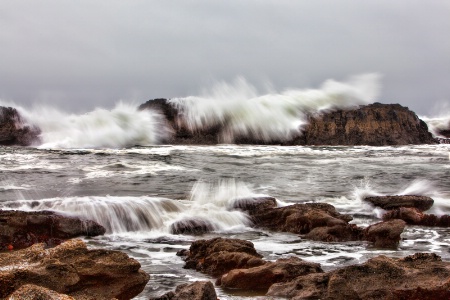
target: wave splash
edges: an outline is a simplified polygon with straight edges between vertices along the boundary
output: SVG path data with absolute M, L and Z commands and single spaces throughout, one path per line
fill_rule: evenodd
M 319 113 L 324 111 L 349 107 L 374 102 L 379 92 L 379 74 L 366 74 L 353 77 L 347 82 L 338 82 L 334 80 L 326 80 L 319 89 L 309 89 L 303 90 L 295 89 L 287 90 L 281 93 L 271 93 L 264 95 L 259 95 L 255 87 L 251 85 L 243 78 L 238 78 L 233 84 L 219 83 L 202 96 L 170 99 L 170 103 L 176 107 L 182 114 L 188 128 L 192 131 L 219 124 L 225 126 L 222 138 L 223 142 L 232 143 L 235 137 L 242 136 L 250 136 L 254 139 L 258 139 L 268 142 L 273 140 L 286 141 L 299 134 L 303 126 L 307 124 L 307 114 Z

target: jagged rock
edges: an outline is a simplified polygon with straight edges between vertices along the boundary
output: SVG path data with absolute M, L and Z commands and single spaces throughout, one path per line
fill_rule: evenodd
M 95 236 L 105 234 L 105 228 L 94 221 L 88 220 L 82 220 L 76 217 L 65 216 L 49 211 L 30 211 L 0 210 L 0 250 L 8 250 L 25 248 L 37 243 L 45 242 L 49 245 L 53 245 L 61 243 L 63 239 L 73 238 L 79 236 Z
M 404 220 L 407 224 L 414 225 L 429 226 L 450 227 L 450 215 L 446 215 L 438 216 L 431 214 L 424 214 L 419 210 L 415 208 L 411 208 L 401 207 L 401 208 L 393 210 L 388 211 L 387 213 L 383 215 L 383 220 L 400 219 Z
M 39 136 L 41 132 L 40 129 L 33 125 L 27 124 L 25 120 L 20 116 L 18 112 L 15 108 L 7 107 L 0 107 L 0 145 L 14 145 L 27 146 L 40 143 L 40 139 Z
M 214 230 L 214 227 L 212 223 L 206 220 L 200 219 L 188 219 L 186 220 L 181 220 L 171 224 L 170 228 L 170 232 L 173 234 L 202 234 L 210 232 Z
M 239 144 L 272 144 L 295 145 L 370 145 L 377 146 L 388 145 L 433 144 L 437 143 L 428 129 L 426 123 L 419 119 L 415 113 L 398 104 L 385 104 L 376 103 L 355 108 L 329 111 L 309 116 L 309 122 L 298 135 L 289 140 L 276 140 L 266 141 L 254 136 L 236 136 L 233 142 Z M 223 120 L 203 128 L 190 129 L 183 117 L 183 113 L 166 99 L 154 99 L 142 104 L 138 109 L 150 109 L 161 112 L 175 132 L 173 136 L 165 142 L 173 144 L 216 144 L 221 142 L 222 136 L 227 126 L 227 121 Z
M 428 130 L 427 124 L 418 118 L 416 114 L 407 108 L 397 104 L 387 104 L 376 103 L 360 107 L 359 108 L 338 110 L 323 113 L 319 115 L 310 116 L 309 121 L 303 131 L 303 135 L 297 139 L 295 143 L 307 145 L 369 145 L 373 146 L 392 145 L 425 144 L 435 144 L 436 141 Z
M 431 208 L 435 201 L 431 198 L 426 196 L 410 195 L 397 195 L 393 196 L 379 196 L 367 197 L 363 199 L 375 206 L 379 207 L 386 210 L 396 209 L 402 207 L 413 207 L 418 209 L 422 211 L 425 211 Z
M 32 299 L 47 300 L 76 300 L 72 297 L 64 294 L 61 294 L 47 288 L 42 287 L 31 284 L 27 284 L 22 286 L 14 292 L 8 297 L 8 300 L 28 300 Z
M 365 239 L 373 243 L 374 246 L 380 248 L 396 248 L 400 240 L 400 236 L 406 226 L 406 222 L 402 220 L 398 219 L 393 219 L 395 220 L 386 221 L 374 224 L 368 227 L 364 231 Z
M 214 286 L 210 281 L 197 281 L 190 284 L 184 284 L 177 286 L 175 292 L 171 292 L 167 293 L 162 296 L 148 299 L 151 300 L 188 300 L 186 299 L 193 300 L 218 300 L 217 295 L 215 291 Z
M 258 266 L 266 263 L 261 258 L 262 256 L 256 252 L 252 242 L 236 239 L 213 238 L 209 240 L 197 240 L 192 243 L 185 261 L 185 268 L 192 269 L 217 277 L 222 275 L 233 269 L 240 268 L 246 268 Z
M 265 293 L 273 283 L 286 282 L 303 275 L 314 273 L 323 272 L 320 266 L 320 264 L 308 262 L 296 257 L 291 257 L 284 259 L 279 259 L 275 262 L 267 262 L 266 264 L 256 267 L 245 269 L 235 269 L 222 276 L 220 280 L 220 285 L 225 288 L 252 290 L 263 290 Z
M 380 256 L 370 259 L 365 264 L 349 266 L 326 273 L 316 273 L 300 276 L 288 283 L 278 283 L 271 286 L 267 294 L 269 296 L 277 296 L 292 299 L 333 299 L 337 300 L 384 299 L 450 299 L 450 262 L 442 262 L 439 256 L 433 254 L 419 253 L 401 259 L 397 259 Z
M 60 293 L 69 295 L 75 298 L 90 299 L 131 299 L 142 291 L 149 279 L 148 275 L 140 269 L 139 262 L 118 251 L 111 251 L 98 249 L 88 250 L 85 243 L 80 240 L 69 240 L 54 248 L 46 249 L 44 244 L 36 244 L 28 248 L 0 255 L 0 298 L 6 297 L 25 284 L 32 284 L 44 287 Z

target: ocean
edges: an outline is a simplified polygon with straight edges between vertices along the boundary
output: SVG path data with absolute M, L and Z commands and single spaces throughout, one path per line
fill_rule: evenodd
M 213 146 L 191 146 L 171 145 L 139 146 L 116 149 L 110 148 L 79 148 L 63 149 L 39 147 L 0 147 L 0 209 L 40 210 L 47 209 L 95 220 L 107 228 L 107 235 L 85 239 L 89 246 L 122 251 L 138 260 L 151 278 L 145 289 L 136 299 L 144 299 L 171 291 L 179 284 L 200 279 L 214 280 L 206 275 L 190 270 L 183 269 L 184 262 L 175 253 L 181 249 L 187 249 L 192 241 L 220 236 L 250 240 L 267 261 L 294 255 L 306 260 L 320 263 L 325 270 L 361 263 L 372 257 L 382 254 L 394 257 L 401 257 L 418 252 L 433 252 L 450 261 L 450 228 L 407 226 L 397 250 L 382 250 L 372 248 L 365 242 L 328 243 L 308 241 L 295 234 L 272 232 L 253 227 L 244 213 L 228 210 L 234 199 L 258 195 L 276 196 L 279 206 L 295 203 L 322 202 L 334 205 L 339 212 L 354 216 L 352 223 L 364 226 L 380 221 L 382 211 L 370 206 L 362 200 L 365 196 L 374 195 L 416 194 L 431 196 L 436 202 L 427 213 L 450 214 L 450 144 L 383 147 L 356 146 L 324 147 L 235 145 L 221 144 Z M 199 236 L 170 234 L 169 227 L 176 221 L 205 218 L 214 224 L 214 232 Z M 258 299 L 256 295 L 216 289 L 220 299 Z

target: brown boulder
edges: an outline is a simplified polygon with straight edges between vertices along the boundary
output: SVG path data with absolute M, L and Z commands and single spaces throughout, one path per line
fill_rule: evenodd
M 210 232 L 214 230 L 214 227 L 212 223 L 206 220 L 198 219 L 187 219 L 185 220 L 181 220 L 173 223 L 170 227 L 170 232 L 173 234 L 202 234 Z
M 193 242 L 185 259 L 185 268 L 192 269 L 217 277 L 226 273 L 233 269 L 240 268 L 246 268 L 258 266 L 265 263 L 261 258 L 262 256 L 256 252 L 252 242 L 236 239 L 215 238 L 208 240 L 198 240 Z
M 287 282 L 297 277 L 311 273 L 323 272 L 320 266 L 320 264 L 307 262 L 297 257 L 291 257 L 286 259 L 279 259 L 275 262 L 267 262 L 266 264 L 256 267 L 245 269 L 235 269 L 222 276 L 220 281 L 220 285 L 225 288 L 252 290 L 260 290 L 266 292 L 272 284 L 280 282 Z
M 151 300 L 188 300 L 186 299 L 193 300 L 218 300 L 217 295 L 215 291 L 214 286 L 210 281 L 197 281 L 190 284 L 184 284 L 177 286 L 175 292 L 171 292 L 167 293 L 162 296 L 148 299 Z
M 94 221 L 88 220 L 82 220 L 76 217 L 66 216 L 60 215 L 50 211 L 32 211 L 28 212 L 24 211 L 4 210 L 0 210 L 0 250 L 22 249 L 30 246 L 36 243 L 44 242 L 50 245 L 58 244 L 64 239 L 82 236 L 95 236 L 105 234 L 105 228 Z
M 0 256 L 0 298 L 4 298 L 26 284 L 32 284 L 44 287 L 59 293 L 66 294 L 75 298 L 92 299 L 130 299 L 142 291 L 149 279 L 148 275 L 140 269 L 139 262 L 118 251 L 98 250 L 88 250 L 85 243 L 80 240 L 69 240 L 54 248 L 46 249 L 44 244 L 36 244 L 26 249 L 5 253 Z
M 368 202 L 369 202 L 373 205 L 379 207 L 383 209 L 388 210 L 396 209 L 402 207 L 407 207 L 416 208 L 421 211 L 425 211 L 431 208 L 435 201 L 431 198 L 426 196 L 408 195 L 397 195 L 395 196 L 381 196 L 367 197 L 363 199 Z
M 317 273 L 299 277 L 287 283 L 273 284 L 266 295 L 273 296 L 287 297 L 291 299 L 331 299 L 340 300 L 365 299 L 369 300 L 382 299 L 448 299 L 450 295 L 450 262 L 442 262 L 439 256 L 432 254 L 419 253 L 402 259 L 396 259 L 380 256 L 371 259 L 361 265 L 355 265 L 346 267 L 323 274 Z
M 373 243 L 374 246 L 380 248 L 396 248 L 398 245 L 400 240 L 400 236 L 406 226 L 406 222 L 402 220 L 398 219 L 393 219 L 395 220 L 386 221 L 374 224 L 368 227 L 364 231 L 365 239 Z
M 42 287 L 31 284 L 27 284 L 22 286 L 10 295 L 8 299 L 15 300 L 28 300 L 32 299 L 47 300 L 76 300 L 72 297 L 64 294 L 61 294 L 47 288 Z
M 270 209 L 277 207 L 277 203 L 275 197 L 265 196 L 260 197 L 253 197 L 239 198 L 234 200 L 231 209 L 241 210 L 246 212 L 250 215 L 253 215 L 259 212 L 263 212 Z
M 388 211 L 388 212 L 383 215 L 383 220 L 400 219 L 404 220 L 408 224 L 414 225 L 429 226 L 450 227 L 450 215 L 446 215 L 438 216 L 431 214 L 425 214 L 415 208 L 407 208 L 403 207 L 398 209 Z
M 33 125 L 27 124 L 25 120 L 23 119 L 15 108 L 7 107 L 0 107 L 0 145 L 14 145 L 27 146 L 40 143 L 40 139 L 39 136 L 41 132 L 40 129 Z

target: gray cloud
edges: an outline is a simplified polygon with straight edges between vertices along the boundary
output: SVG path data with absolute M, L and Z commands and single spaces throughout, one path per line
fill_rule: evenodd
M 329 77 L 340 80 L 359 73 L 376 72 L 383 74 L 383 88 L 379 101 L 387 103 L 401 103 L 421 114 L 429 114 L 434 106 L 450 101 L 450 40 L 447 35 L 450 30 L 450 6 L 447 1 L 386 0 L 360 1 L 356 0 L 326 1 L 248 0 L 207 1 L 179 0 L 157 1 L 136 0 L 132 1 L 59 1 L 55 0 L 29 1 L 0 1 L 0 97 L 28 107 L 34 103 L 43 103 L 75 111 L 86 111 L 98 106 L 111 107 L 120 99 L 142 102 L 155 97 L 173 97 L 197 94 L 201 88 L 210 86 L 214 80 L 230 81 L 240 74 L 258 87 L 270 80 L 276 89 L 316 87 Z

